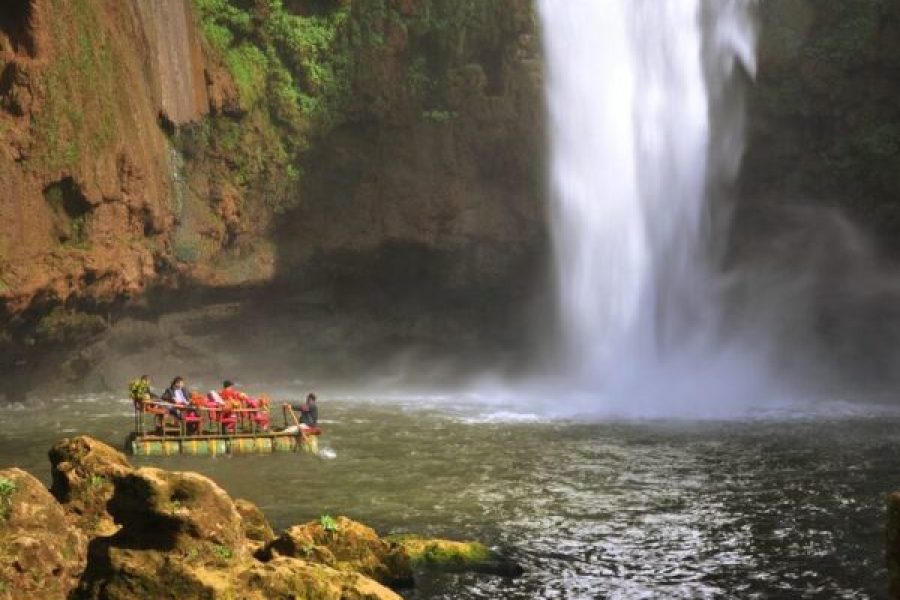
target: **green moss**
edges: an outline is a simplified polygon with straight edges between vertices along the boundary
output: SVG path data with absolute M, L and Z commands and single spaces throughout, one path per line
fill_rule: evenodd
M 388 541 L 398 544 L 406 551 L 414 567 L 445 571 L 476 570 L 487 565 L 492 566 L 500 561 L 500 557 L 486 546 L 478 542 L 461 542 L 437 539 L 426 539 L 411 535 L 387 537 Z
M 211 549 L 212 551 L 212 555 L 220 562 L 226 562 L 230 561 L 234 557 L 234 553 L 232 549 L 226 546 L 219 544 L 213 544 Z
M 57 52 L 57 59 L 50 62 L 39 83 L 43 89 L 45 100 L 39 113 L 34 116 L 32 126 L 35 142 L 35 150 L 29 160 L 35 161 L 37 166 L 53 170 L 73 167 L 81 161 L 82 155 L 94 157 L 108 147 L 114 136 L 116 120 L 117 75 L 116 62 L 110 43 L 98 18 L 94 11 L 96 7 L 88 0 L 53 0 L 49 26 Z
M 256 106 L 265 91 L 267 68 L 267 58 L 259 48 L 248 43 L 244 43 L 236 47 L 230 48 L 225 52 L 225 61 L 231 73 L 238 88 L 242 104 L 247 110 Z
M 15 481 L 9 478 L 4 477 L 0 477 L 0 518 L 5 519 L 8 517 L 12 507 L 12 497 L 17 490 L 17 485 Z
M 289 13 L 281 0 L 270 0 L 252 5 L 240 0 L 193 0 L 207 43 L 229 71 L 236 85 L 243 114 L 239 116 L 218 115 L 210 118 L 209 134 L 195 155 L 197 162 L 226 159 L 230 168 L 223 173 L 246 197 L 259 198 L 264 206 L 277 213 L 296 204 L 300 170 L 297 165 L 300 156 L 310 145 L 311 136 L 326 131 L 343 120 L 344 99 L 348 91 L 349 52 L 341 44 L 340 35 L 349 10 L 339 2 L 308 16 Z
M 329 515 L 325 514 L 320 517 L 319 522 L 323 530 L 329 533 L 335 533 L 340 531 L 340 525 L 337 520 Z

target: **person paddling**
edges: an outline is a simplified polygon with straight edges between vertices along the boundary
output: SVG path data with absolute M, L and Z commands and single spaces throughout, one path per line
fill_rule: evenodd
M 317 426 L 318 418 L 318 408 L 316 402 L 316 397 L 314 393 L 309 393 L 304 404 L 292 404 L 291 409 L 300 413 L 300 421 L 302 425 L 312 428 Z
M 316 427 L 318 420 L 318 409 L 316 401 L 316 397 L 314 393 L 310 393 L 307 397 L 306 402 L 303 408 L 301 408 L 301 422 L 310 427 Z

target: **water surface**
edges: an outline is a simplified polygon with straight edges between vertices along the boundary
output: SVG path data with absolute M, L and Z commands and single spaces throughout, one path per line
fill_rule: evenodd
M 347 515 L 371 524 L 382 533 L 409 531 L 429 535 L 480 539 L 511 552 L 528 570 L 519 580 L 470 575 L 424 578 L 417 590 L 404 594 L 410 598 L 779 598 L 886 598 L 886 575 L 882 557 L 884 495 L 900 486 L 900 474 L 893 459 L 900 453 L 900 418 L 891 415 L 713 422 L 658 421 L 590 423 L 555 421 L 461 405 L 450 399 L 430 402 L 323 400 L 326 434 L 321 445 L 334 451 L 333 459 L 296 455 L 135 459 L 136 463 L 180 470 L 197 470 L 214 478 L 233 495 L 257 502 L 277 528 L 315 518 L 324 513 Z M 96 396 L 55 400 L 34 406 L 0 408 L 0 466 L 19 465 L 49 483 L 48 449 L 58 438 L 84 432 L 120 446 L 133 422 L 128 401 Z

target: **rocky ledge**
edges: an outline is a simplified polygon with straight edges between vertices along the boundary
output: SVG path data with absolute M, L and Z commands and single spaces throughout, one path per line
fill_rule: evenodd
M 344 517 L 327 518 L 291 527 L 277 535 L 257 506 L 245 500 L 234 500 L 211 479 L 192 472 L 171 472 L 156 468 L 131 466 L 123 454 L 88 436 L 61 440 L 50 451 L 53 484 L 49 491 L 29 473 L 15 468 L 0 470 L 0 599 L 40 598 L 55 600 L 158 598 L 215 600 L 222 599 L 399 599 L 393 588 L 413 586 L 416 572 L 426 568 L 516 574 L 520 569 L 481 544 L 411 537 L 381 538 L 373 529 Z

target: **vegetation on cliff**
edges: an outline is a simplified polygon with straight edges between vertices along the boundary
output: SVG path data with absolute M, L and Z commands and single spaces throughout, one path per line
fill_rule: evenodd
M 753 193 L 787 195 L 806 201 L 839 206 L 848 214 L 896 242 L 900 224 L 900 113 L 896 99 L 900 91 L 900 81 L 885 75 L 900 68 L 900 4 L 886 0 L 811 0 L 788 2 L 768 0 L 761 3 L 760 56 L 759 81 L 751 91 L 749 156 L 744 170 L 746 185 Z

